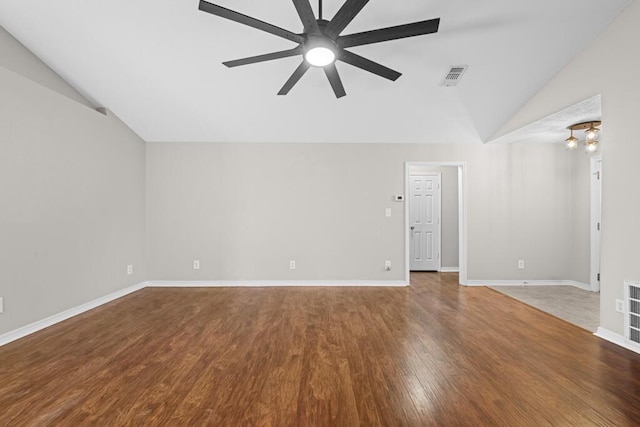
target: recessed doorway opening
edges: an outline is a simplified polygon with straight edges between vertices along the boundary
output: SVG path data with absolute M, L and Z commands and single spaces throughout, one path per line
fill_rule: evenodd
M 462 286 L 467 284 L 467 224 L 466 203 L 467 195 L 466 172 L 466 162 L 405 162 L 405 219 L 404 223 L 405 255 L 405 281 L 409 286 L 411 268 L 412 238 L 417 238 L 416 225 L 412 223 L 412 219 L 410 210 L 412 189 L 411 175 L 437 175 L 438 171 L 454 169 L 457 174 L 457 233 L 458 245 L 457 256 L 459 276 L 459 282 Z M 438 271 L 452 271 L 445 268 L 450 266 L 434 263 Z M 428 183 L 424 180 L 421 188 L 427 188 Z M 414 187 L 414 194 L 416 187 L 421 185 L 417 183 Z M 442 191 L 447 191 L 446 186 Z M 423 207 L 428 206 L 424 202 Z

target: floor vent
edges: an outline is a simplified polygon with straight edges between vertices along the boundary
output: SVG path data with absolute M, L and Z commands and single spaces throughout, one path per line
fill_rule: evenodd
M 468 65 L 460 65 L 456 66 L 452 66 L 447 74 L 440 85 L 444 87 L 449 87 L 456 86 L 468 68 Z
M 628 281 L 625 281 L 625 291 L 627 314 L 626 319 L 626 329 L 629 341 L 640 344 L 640 283 Z

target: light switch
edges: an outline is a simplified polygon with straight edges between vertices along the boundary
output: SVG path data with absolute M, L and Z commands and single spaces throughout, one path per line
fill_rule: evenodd
M 391 210 L 390 208 L 386 208 L 385 211 L 385 216 L 387 217 L 391 217 Z

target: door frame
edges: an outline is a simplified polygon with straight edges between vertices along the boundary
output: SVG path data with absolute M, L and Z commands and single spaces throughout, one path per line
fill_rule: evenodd
M 438 215 L 438 222 L 437 226 L 438 230 L 438 247 L 437 270 L 424 270 L 427 271 L 434 271 L 441 272 L 442 268 L 442 220 L 442 174 L 438 172 L 432 172 L 428 173 L 418 173 L 409 175 L 409 179 L 412 176 L 438 177 Z M 410 212 L 411 202 L 410 196 L 407 202 L 407 211 L 409 211 L 409 221 L 410 223 L 411 210 Z M 411 234 L 409 231 L 410 247 L 409 251 L 411 251 Z M 411 270 L 411 256 L 409 256 L 410 272 Z M 409 187 L 409 197 L 411 194 L 411 187 Z M 408 224 L 410 230 L 413 224 Z
M 599 181 L 599 197 L 596 197 L 596 185 L 592 177 L 596 172 L 596 166 L 597 162 L 601 163 L 600 171 L 602 171 L 602 155 L 595 155 L 590 158 L 590 281 L 591 291 L 596 292 L 600 292 L 600 282 L 597 277 L 600 272 L 600 261 L 601 231 L 597 233 L 597 213 L 600 212 L 600 225 L 602 226 L 601 210 L 602 200 L 602 172 Z
M 409 178 L 409 170 L 411 166 L 436 167 L 456 167 L 458 172 L 458 217 L 459 251 L 459 284 L 466 286 L 468 282 L 467 273 L 467 163 L 463 161 L 451 161 L 449 162 L 405 162 L 405 168 L 404 172 L 405 178 L 405 202 L 404 206 L 405 210 L 404 228 L 405 250 L 405 282 L 408 287 L 410 284 L 410 250 L 409 209 L 407 201 L 410 183 Z

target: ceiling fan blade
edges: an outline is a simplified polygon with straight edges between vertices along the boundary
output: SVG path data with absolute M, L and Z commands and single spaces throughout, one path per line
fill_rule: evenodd
M 324 33 L 334 40 L 347 26 L 363 8 L 367 4 L 369 0 L 347 0 L 342 6 L 327 26 Z
M 273 60 L 289 57 L 301 54 L 303 50 L 301 45 L 293 49 L 276 52 L 244 58 L 241 59 L 223 62 L 224 65 L 228 67 L 234 67 L 246 65 Z
M 304 26 L 304 31 L 309 34 L 321 34 L 316 18 L 309 2 L 309 0 L 293 0 L 293 2 L 300 18 Z
M 297 43 L 304 43 L 305 38 L 302 36 L 276 26 L 245 15 L 205 1 L 204 0 L 200 0 L 199 5 L 199 10 L 227 19 L 246 25 L 271 34 L 290 40 Z
M 287 81 L 278 93 L 278 95 L 287 95 L 293 87 L 300 79 L 306 72 L 310 67 L 310 65 L 304 59 L 302 62 Z
M 398 79 L 402 74 L 385 66 L 343 49 L 339 54 L 338 59 L 351 65 L 362 69 L 387 79 L 394 81 Z
M 438 32 L 440 18 L 423 21 L 413 23 L 364 32 L 347 35 L 339 37 L 337 41 L 338 45 L 343 48 L 363 45 L 416 36 L 434 33 Z
M 346 96 L 346 93 L 336 67 L 335 63 L 325 66 L 324 69 L 326 75 L 330 83 L 337 99 Z

